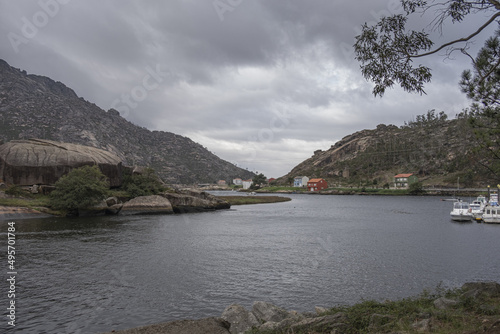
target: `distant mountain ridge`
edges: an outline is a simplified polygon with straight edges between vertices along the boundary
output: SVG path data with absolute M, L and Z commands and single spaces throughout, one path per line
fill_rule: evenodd
M 70 88 L 47 77 L 30 74 L 10 66 L 7 62 L 0 59 L 0 141 L 6 142 L 15 139 L 39 138 L 91 146 L 110 151 L 118 155 L 126 165 L 150 166 L 155 169 L 165 182 L 175 184 L 211 183 L 221 180 L 230 181 L 237 177 L 246 179 L 252 178 L 254 174 L 219 158 L 199 144 L 186 137 L 163 131 L 151 131 L 133 124 L 120 116 L 119 112 L 113 109 L 106 111 L 80 97 Z
M 289 183 L 291 178 L 298 176 L 319 177 L 327 179 L 330 185 L 359 186 L 381 186 L 393 183 L 393 176 L 400 173 L 413 173 L 426 185 L 456 187 L 458 181 L 460 186 L 485 186 L 494 181 L 486 169 L 481 167 L 479 163 L 487 163 L 477 151 L 477 145 L 474 133 L 468 124 L 467 114 L 449 121 L 446 117 L 438 117 L 431 112 L 429 119 L 421 116 L 419 121 L 400 126 L 379 124 L 376 129 L 359 131 L 343 138 L 326 151 L 320 150 L 315 151 L 313 156 L 293 168 L 289 173 L 278 180 L 281 184 Z

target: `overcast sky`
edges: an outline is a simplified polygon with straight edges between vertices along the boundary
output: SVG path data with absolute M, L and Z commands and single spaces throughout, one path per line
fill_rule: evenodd
M 470 66 L 469 58 L 456 54 L 456 60 L 447 60 L 438 56 L 420 60 L 433 68 L 433 83 L 426 86 L 427 96 L 412 95 L 397 89 L 389 90 L 382 99 L 371 95 L 372 84 L 363 79 L 353 53 L 354 36 L 360 33 L 362 23 L 376 21 L 383 15 L 400 12 L 399 1 L 393 0 L 352 1 L 348 0 L 158 0 L 140 1 L 118 0 L 56 0 L 20 1 L 0 0 L 0 57 L 15 67 L 63 82 L 80 96 L 106 110 L 113 107 L 131 122 L 152 130 L 163 130 L 186 136 L 206 147 L 220 157 L 241 167 L 264 173 L 268 177 L 281 177 L 320 148 L 325 150 L 345 136 L 364 129 L 373 129 L 380 123 L 400 125 L 432 109 L 445 112 L 452 118 L 469 103 L 457 87 L 461 72 Z M 442 34 L 435 32 L 436 43 L 467 35 L 485 20 L 482 14 L 460 25 L 447 25 Z M 475 49 L 481 47 L 485 38 L 493 31 L 493 27 L 476 39 Z M 430 21 L 422 17 L 412 23 L 423 29 Z

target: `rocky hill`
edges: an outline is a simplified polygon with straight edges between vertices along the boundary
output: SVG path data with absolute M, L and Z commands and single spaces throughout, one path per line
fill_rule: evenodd
M 485 186 L 493 181 L 487 170 L 480 164 L 485 162 L 478 153 L 474 134 L 468 124 L 466 114 L 450 121 L 443 113 L 436 116 L 432 110 L 426 115 L 417 117 L 418 121 L 414 121 L 399 127 L 392 125 L 378 125 L 376 129 L 360 131 L 345 137 L 325 151 L 319 150 L 315 151 L 313 156 L 293 168 L 291 172 L 279 179 L 282 184 L 288 183 L 295 176 L 319 177 L 327 179 L 332 184 L 358 186 L 383 185 L 392 182 L 393 176 L 399 173 L 415 173 L 425 185 L 455 187 L 459 179 L 460 186 Z
M 4 61 L 0 59 L 0 142 L 7 142 L 14 139 L 38 138 L 91 146 L 112 152 L 119 156 L 126 165 L 150 166 L 155 169 L 165 182 L 174 184 L 212 183 L 218 180 L 230 181 L 234 178 L 252 178 L 254 174 L 219 158 L 197 143 L 188 138 L 168 132 L 150 130 L 133 124 L 125 119 L 115 110 L 106 111 L 76 95 L 74 91 L 63 84 L 46 77 L 28 74 L 24 71 L 12 67 Z

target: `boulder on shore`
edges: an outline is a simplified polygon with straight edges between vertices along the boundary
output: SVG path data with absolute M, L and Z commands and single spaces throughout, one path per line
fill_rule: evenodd
M 250 328 L 259 326 L 261 324 L 254 314 L 246 309 L 246 308 L 238 304 L 232 304 L 225 309 L 221 316 L 221 318 L 227 321 L 231 324 L 230 329 L 231 334 L 243 334 Z
M 119 187 L 122 183 L 122 173 L 124 168 L 121 159 L 113 153 L 98 148 L 81 145 L 38 139 L 30 139 L 28 140 L 14 140 L 0 146 L 0 179 L 3 179 L 6 183 L 25 186 L 38 184 L 51 185 L 55 183 L 60 177 L 66 174 L 73 169 L 87 165 L 97 165 L 103 174 L 109 179 L 111 187 Z
M 127 202 L 123 204 L 120 213 L 125 215 L 140 214 L 169 214 L 173 213 L 173 209 L 171 204 L 169 200 L 164 197 L 157 195 L 152 195 L 150 196 L 141 196 L 134 198 Z

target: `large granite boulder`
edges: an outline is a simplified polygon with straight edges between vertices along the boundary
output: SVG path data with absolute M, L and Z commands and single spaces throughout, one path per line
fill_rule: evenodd
M 141 196 L 134 198 L 127 202 L 123 204 L 121 210 L 121 214 L 129 215 L 134 214 L 169 214 L 173 213 L 173 209 L 171 204 L 169 200 L 161 196 L 157 195 L 153 195 L 149 196 Z
M 231 334 L 244 334 L 245 332 L 253 327 L 257 327 L 261 324 L 252 312 L 249 311 L 244 307 L 238 304 L 232 304 L 223 311 L 221 318 L 225 320 L 231 324 L 230 329 Z
M 118 156 L 113 153 L 93 147 L 47 140 L 37 139 L 31 139 L 27 140 L 14 140 L 0 146 L 0 177 L 7 183 L 26 186 L 27 185 L 42 184 L 49 185 L 53 184 L 62 176 L 66 174 L 71 170 L 86 165 L 98 165 L 103 174 L 107 176 L 110 182 L 110 187 L 117 187 L 121 185 L 123 168 L 121 160 Z
M 282 308 L 274 305 L 270 303 L 262 301 L 255 301 L 252 306 L 252 312 L 260 322 L 279 322 L 291 316 L 289 312 Z

